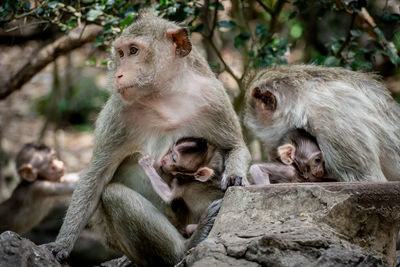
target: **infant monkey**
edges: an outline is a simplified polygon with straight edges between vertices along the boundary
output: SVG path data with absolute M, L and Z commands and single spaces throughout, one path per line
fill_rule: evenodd
M 202 138 L 180 138 L 162 158 L 159 165 L 159 169 L 162 176 L 162 179 L 153 166 L 154 161 L 147 156 L 138 161 L 148 176 L 155 191 L 165 202 L 169 203 L 174 211 L 179 214 L 178 218 L 177 226 L 180 232 L 186 237 L 190 237 L 196 228 L 200 217 L 211 202 L 222 197 L 224 192 L 220 189 L 221 177 L 224 170 L 224 158 L 222 152 Z
M 11 197 L 0 205 L 0 232 L 7 230 L 11 230 L 20 234 L 24 233 L 30 230 L 40 222 L 51 210 L 56 200 L 62 197 L 66 197 L 72 194 L 78 179 L 77 175 L 64 176 L 64 163 L 58 159 L 55 150 L 41 143 L 28 143 L 21 149 L 16 158 L 16 165 L 17 171 L 22 181 L 13 192 Z
M 250 172 L 254 180 L 255 184 L 284 183 L 318 182 L 336 182 L 337 180 L 327 173 L 324 164 L 324 158 L 316 140 L 312 135 L 301 129 L 296 129 L 290 131 L 283 137 L 277 150 L 278 156 L 278 162 L 255 164 L 250 167 Z

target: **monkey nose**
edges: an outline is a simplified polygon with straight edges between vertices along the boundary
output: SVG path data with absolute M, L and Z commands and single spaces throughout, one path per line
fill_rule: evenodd
M 117 74 L 116 77 L 118 79 L 123 77 L 123 74 Z
M 54 160 L 53 163 L 54 167 L 58 169 L 59 170 L 63 170 L 64 168 L 64 162 L 60 160 Z

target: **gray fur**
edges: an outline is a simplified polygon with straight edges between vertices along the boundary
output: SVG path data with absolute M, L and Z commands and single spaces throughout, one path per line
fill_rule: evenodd
M 289 130 L 297 128 L 304 129 L 316 138 L 324 156 L 327 171 L 342 181 L 377 181 L 400 180 L 400 107 L 393 99 L 389 92 L 374 74 L 357 72 L 339 68 L 333 68 L 305 65 L 285 66 L 274 67 L 258 71 L 247 83 L 245 122 L 265 144 L 267 153 L 272 155 L 281 137 Z M 257 118 L 255 100 L 251 97 L 252 89 L 256 87 L 270 90 L 275 96 L 277 100 L 277 109 L 273 112 L 265 113 Z
M 175 219 L 168 206 L 160 201 L 137 163 L 137 154 L 148 155 L 157 160 L 176 140 L 185 136 L 202 137 L 228 152 L 225 171 L 222 180 L 226 182 L 233 176 L 241 176 L 247 184 L 246 176 L 250 155 L 243 141 L 240 124 L 222 84 L 215 77 L 204 58 L 194 49 L 188 56 L 173 59 L 176 64 L 167 66 L 166 54 L 171 46 L 165 32 L 167 28 L 178 28 L 174 23 L 155 17 L 147 12 L 122 33 L 120 38 L 150 38 L 154 62 L 141 65 L 140 68 L 149 68 L 147 72 L 152 72 L 154 79 L 153 84 L 134 88 L 137 98 L 126 102 L 113 88 L 113 93 L 100 114 L 96 122 L 93 157 L 87 171 L 83 175 L 75 191 L 63 224 L 56 241 L 46 245 L 61 260 L 65 259 L 72 249 L 77 238 L 98 206 L 103 207 L 96 212 L 99 221 L 104 222 L 104 226 L 107 243 L 126 254 L 135 264 L 142 265 L 153 264 L 174 265 L 184 252 L 185 242 L 173 225 Z M 205 102 L 185 111 L 191 112 L 193 116 L 171 128 L 165 128 L 170 120 L 160 119 L 156 109 L 159 105 L 149 107 L 144 100 L 163 99 L 171 95 L 189 101 L 192 95 Z M 206 84 L 203 89 L 199 92 L 198 84 Z M 168 106 L 172 110 L 180 107 Z

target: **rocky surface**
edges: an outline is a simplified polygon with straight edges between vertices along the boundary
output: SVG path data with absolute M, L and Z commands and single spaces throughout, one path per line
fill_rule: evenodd
M 58 263 L 52 253 L 47 250 L 36 245 L 32 242 L 27 239 L 21 237 L 17 234 L 10 231 L 5 231 L 0 236 L 0 266 L 3 267 L 17 266 L 20 267 L 43 267 L 54 266 L 54 267 L 61 266 L 66 267 L 69 265 Z
M 228 190 L 216 222 L 208 238 L 199 245 L 188 252 L 180 266 L 395 266 L 396 238 L 400 224 L 400 183 L 395 183 L 330 183 L 308 184 L 285 184 L 262 186 L 253 186 L 245 188 L 233 187 Z
M 209 237 L 189 252 L 178 266 L 331 266 L 396 266 L 396 239 L 400 224 L 400 182 L 395 183 L 330 183 L 308 184 L 283 184 L 263 186 L 237 187 L 230 188 L 226 194 L 220 212 Z M 7 231 L 0 235 L 0 267 L 7 266 L 69 266 L 59 264 L 50 252 L 15 233 Z M 101 266 L 114 267 L 136 266 L 123 257 L 101 264 Z

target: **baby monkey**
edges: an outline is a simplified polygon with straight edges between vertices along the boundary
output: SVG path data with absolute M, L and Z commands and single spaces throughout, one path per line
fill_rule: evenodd
M 62 197 L 66 197 L 72 194 L 78 179 L 78 175 L 72 175 L 64 176 L 64 163 L 58 158 L 54 149 L 40 143 L 27 143 L 16 156 L 16 165 L 17 171 L 22 181 L 13 192 L 10 198 L 0 205 L 0 233 L 8 229 L 21 234 L 30 230 L 40 222 L 51 210 L 56 200 Z
M 300 129 L 296 129 L 288 132 L 282 139 L 278 148 L 277 147 L 278 158 L 277 162 L 255 164 L 250 167 L 250 173 L 254 180 L 255 184 L 284 183 L 318 182 L 336 182 L 337 180 L 327 173 L 324 164 L 324 159 L 321 151 L 315 138 L 304 130 Z
M 139 163 L 150 180 L 155 192 L 166 202 L 170 204 L 173 210 L 177 213 L 178 221 L 176 225 L 181 234 L 186 237 L 190 237 L 196 228 L 200 217 L 212 201 L 223 197 L 223 193 L 220 188 L 221 176 L 224 170 L 224 161 L 223 152 L 219 150 L 202 138 L 196 138 L 186 137 L 178 140 L 166 154 L 162 158 L 159 165 L 160 176 L 157 172 L 154 166 L 154 161 L 148 155 L 139 160 Z

